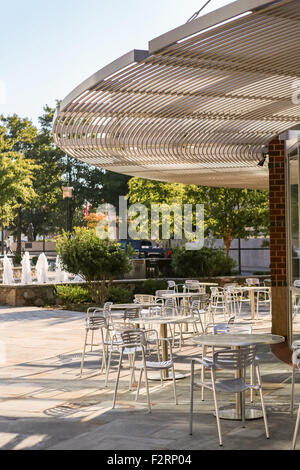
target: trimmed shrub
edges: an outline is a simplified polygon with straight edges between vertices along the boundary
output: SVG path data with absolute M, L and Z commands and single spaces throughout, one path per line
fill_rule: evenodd
M 167 289 L 168 286 L 167 281 L 156 279 L 147 279 L 147 280 L 143 282 L 141 290 L 142 293 L 150 295 L 155 295 L 156 290 L 163 290 Z
M 69 304 L 81 304 L 88 303 L 92 301 L 91 295 L 88 289 L 85 289 L 80 286 L 58 285 L 56 285 L 55 288 L 58 295 L 62 300 L 64 303 Z
M 215 276 L 230 275 L 235 265 L 235 261 L 230 257 L 226 255 L 224 250 L 220 248 L 212 248 L 204 247 L 199 250 L 186 250 L 183 246 L 174 250 L 172 254 L 172 264 L 174 271 L 178 277 L 210 277 Z
M 110 301 L 114 303 L 131 303 L 133 300 L 133 294 L 129 289 L 117 287 L 110 287 L 108 291 L 108 294 L 107 301 Z

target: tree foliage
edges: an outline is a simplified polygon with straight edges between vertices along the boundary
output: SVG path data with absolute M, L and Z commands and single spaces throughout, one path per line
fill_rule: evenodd
M 36 196 L 33 185 L 34 177 L 34 173 L 38 168 L 34 161 L 25 157 L 25 153 L 33 140 L 35 136 L 35 131 L 28 120 L 20 120 L 15 115 L 8 118 L 0 117 L 0 221 L 6 227 L 14 217 L 18 209 L 22 204 L 31 202 Z
M 268 192 L 256 190 L 223 188 L 190 185 L 186 185 L 175 183 L 167 183 L 143 179 L 135 177 L 129 181 L 129 190 L 128 197 L 130 202 L 135 203 L 139 202 L 145 204 L 149 207 L 151 203 L 182 204 L 203 204 L 205 217 L 205 235 L 223 239 L 227 255 L 228 255 L 232 240 L 236 238 L 241 238 L 246 239 L 250 237 L 268 233 L 269 225 L 269 205 Z
M 211 277 L 215 276 L 230 275 L 235 265 L 234 260 L 228 256 L 226 256 L 223 249 L 220 249 L 204 247 L 199 250 L 186 251 L 184 247 L 181 248 L 177 248 L 173 251 L 172 258 L 172 266 L 176 275 L 180 277 L 200 277 L 207 276 Z
M 131 267 L 131 262 L 126 252 L 122 251 L 119 244 L 108 240 L 100 240 L 95 231 L 84 228 L 77 227 L 72 235 L 66 232 L 59 236 L 57 240 L 57 250 L 60 256 L 64 269 L 71 273 L 83 276 L 87 283 L 91 292 L 94 301 L 102 305 L 104 304 L 112 279 L 129 271 Z M 98 284 L 94 281 L 100 281 L 100 289 Z M 107 287 L 105 281 L 109 281 Z
M 54 109 L 46 105 L 39 119 L 40 128 L 38 129 L 27 119 L 23 119 L 16 115 L 6 117 L 0 116 L 0 155 L 5 154 L 9 160 L 3 161 L 1 166 L 3 182 L 7 187 L 6 191 L 2 191 L 0 195 L 6 195 L 7 204 L 0 200 L 0 216 L 8 220 L 14 220 L 14 233 L 20 240 L 21 232 L 27 233 L 29 225 L 33 225 L 33 235 L 35 240 L 38 235 L 44 235 L 60 232 L 66 228 L 66 202 L 62 196 L 62 186 L 73 186 L 73 196 L 69 203 L 71 226 L 84 226 L 86 222 L 84 216 L 84 208 L 88 201 L 92 206 L 92 211 L 96 210 L 99 204 L 106 202 L 117 205 L 119 195 L 126 195 L 128 191 L 127 181 L 129 177 L 110 172 L 85 163 L 66 155 L 55 143 L 52 136 L 52 125 Z M 14 178 L 13 185 L 7 186 L 7 180 L 4 180 L 4 172 L 9 173 L 5 178 Z M 20 179 L 22 186 L 17 183 Z M 18 204 L 14 203 L 18 199 Z

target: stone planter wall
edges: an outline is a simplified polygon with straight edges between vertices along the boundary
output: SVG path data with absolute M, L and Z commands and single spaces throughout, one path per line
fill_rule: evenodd
M 13 285 L 4 285 L 0 284 L 0 305 L 17 306 L 35 306 L 54 305 L 59 304 L 59 299 L 55 291 L 55 283 L 49 284 L 39 284 L 23 285 L 19 284 Z M 223 276 L 225 277 L 205 278 L 200 278 L 198 279 L 204 282 L 215 282 L 222 286 L 226 283 L 232 282 L 236 282 L 242 285 L 245 283 L 246 276 Z M 122 280 L 116 280 L 112 282 L 112 285 L 123 288 L 130 289 L 133 293 L 146 279 L 124 279 Z M 69 285 L 80 285 L 83 287 L 87 284 L 84 282 L 79 283 L 69 283 Z M 267 278 L 267 276 L 255 276 L 262 280 Z M 186 279 L 173 279 L 183 282 Z

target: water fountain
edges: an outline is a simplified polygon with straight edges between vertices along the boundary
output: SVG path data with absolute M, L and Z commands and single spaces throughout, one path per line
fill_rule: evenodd
M 68 282 L 68 273 L 62 269 L 61 258 L 60 260 L 59 254 L 56 259 L 55 276 L 55 282 L 59 283 Z
M 29 252 L 25 252 L 21 262 L 22 269 L 21 280 L 21 284 L 31 284 L 32 282 L 32 277 L 31 268 L 30 257 Z
M 36 268 L 37 282 L 42 284 L 43 283 L 47 283 L 49 282 L 48 277 L 48 262 L 46 257 L 44 253 L 43 253 L 39 255 L 38 260 L 36 266 Z
M 3 285 L 8 285 L 13 284 L 16 282 L 14 281 L 13 266 L 11 261 L 5 254 L 3 261 Z

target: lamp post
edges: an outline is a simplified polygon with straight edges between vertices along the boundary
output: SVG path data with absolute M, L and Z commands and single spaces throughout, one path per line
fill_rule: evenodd
M 69 187 L 64 187 L 62 188 L 63 192 L 63 199 L 67 200 L 66 201 L 66 206 L 67 218 L 66 229 L 69 233 L 70 232 L 72 228 L 71 226 L 70 207 L 70 201 L 72 197 L 72 192 L 73 188 L 68 186 Z

